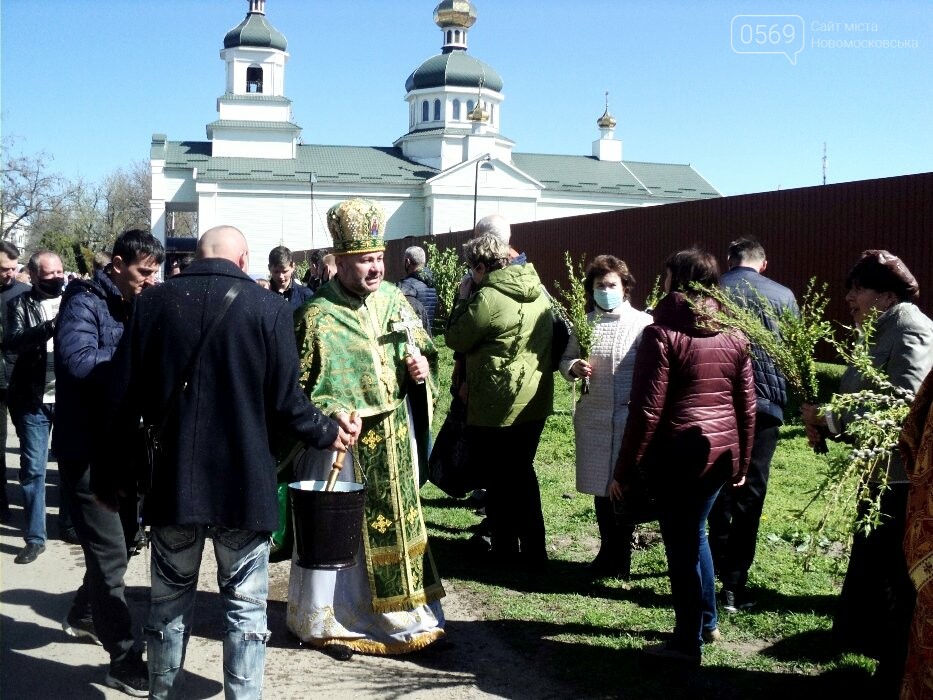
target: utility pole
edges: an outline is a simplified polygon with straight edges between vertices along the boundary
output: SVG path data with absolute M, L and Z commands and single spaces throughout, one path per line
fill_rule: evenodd
M 826 186 L 826 178 L 828 161 L 827 152 L 827 145 L 824 140 L 823 146 L 822 167 L 822 184 Z

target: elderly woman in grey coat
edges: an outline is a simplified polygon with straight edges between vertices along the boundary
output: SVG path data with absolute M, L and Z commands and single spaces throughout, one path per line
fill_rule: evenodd
M 592 311 L 587 316 L 594 325 L 593 342 L 589 357 L 581 358 L 576 334 L 572 334 L 560 364 L 561 374 L 571 382 L 590 377 L 589 391 L 581 396 L 574 415 L 576 446 L 576 487 L 579 492 L 592 495 L 601 542 L 599 553 L 588 568 L 594 576 L 615 576 L 627 579 L 630 575 L 631 559 L 631 543 L 634 527 L 617 524 L 608 492 L 626 423 L 635 356 L 642 330 L 653 321 L 651 316 L 632 307 L 630 303 L 630 291 L 635 282 L 625 262 L 611 255 L 600 255 L 593 259 L 586 269 L 584 285 Z
M 896 697 L 906 658 L 908 634 L 914 606 L 915 592 L 908 574 L 902 547 L 904 537 L 909 481 L 902 461 L 895 454 L 887 465 L 886 486 L 881 497 L 882 520 L 870 533 L 858 532 L 854 535 L 849 564 L 834 621 L 833 636 L 841 650 L 854 650 L 880 660 L 876 674 L 878 697 Z M 869 314 L 877 314 L 870 352 L 873 364 L 896 386 L 916 393 L 933 364 L 933 321 L 914 304 L 919 295 L 918 283 L 902 260 L 885 250 L 866 250 L 848 275 L 846 300 L 855 323 L 860 326 Z M 848 416 L 834 414 L 822 407 L 806 404 L 802 410 L 808 437 L 813 443 L 822 436 L 844 437 Z M 853 393 L 874 387 L 855 367 L 848 367 L 840 382 L 840 393 Z M 882 489 L 882 474 L 876 474 L 874 489 Z

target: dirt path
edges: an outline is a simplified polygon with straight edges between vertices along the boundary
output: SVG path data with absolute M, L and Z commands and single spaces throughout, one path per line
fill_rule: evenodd
M 536 667 L 534 658 L 517 658 L 496 634 L 496 623 L 482 620 L 482 604 L 447 583 L 448 597 L 443 600 L 452 650 L 389 658 L 358 656 L 348 662 L 340 662 L 299 644 L 284 627 L 289 565 L 285 562 L 271 566 L 269 624 L 273 634 L 267 653 L 264 697 L 269 699 L 304 697 L 314 694 L 328 698 L 379 699 L 444 697 L 456 700 L 497 697 L 539 699 L 571 697 L 574 693 L 551 682 L 545 669 Z M 108 659 L 101 647 L 71 639 L 62 632 L 61 623 L 84 573 L 81 548 L 50 539 L 45 552 L 32 565 L 14 565 L 13 559 L 24 543 L 21 538 L 22 513 L 19 489 L 12 467 L 7 488 L 14 506 L 13 522 L 0 526 L 0 696 L 5 700 L 24 698 L 115 699 L 129 697 L 103 685 Z M 185 666 L 188 673 L 186 697 L 194 699 L 222 698 L 220 598 L 216 591 L 216 567 L 209 546 L 201 570 L 194 636 L 190 640 Z M 147 552 L 132 559 L 127 575 L 128 595 L 137 622 L 144 616 L 149 586 Z M 49 534 L 56 535 L 57 474 L 52 463 L 49 476 Z M 11 430 L 9 465 L 17 463 L 15 433 Z

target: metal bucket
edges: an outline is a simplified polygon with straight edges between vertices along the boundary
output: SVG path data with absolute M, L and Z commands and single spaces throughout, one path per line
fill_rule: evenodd
M 288 484 L 292 500 L 297 558 L 298 567 L 336 570 L 354 566 L 361 541 L 365 491 L 364 484 L 352 482 L 336 482 L 333 491 L 324 491 L 326 481 L 301 481 Z

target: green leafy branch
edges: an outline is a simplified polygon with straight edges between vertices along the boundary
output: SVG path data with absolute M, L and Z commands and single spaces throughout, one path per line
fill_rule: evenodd
M 821 533 L 828 523 L 839 511 L 852 509 L 858 514 L 853 519 L 853 530 L 868 533 L 880 524 L 883 516 L 880 504 L 882 496 L 887 489 L 888 468 L 897 448 L 902 427 L 909 414 L 914 395 L 913 391 L 894 385 L 873 363 L 870 350 L 878 313 L 870 313 L 862 322 L 860 328 L 850 328 L 849 343 L 832 342 L 846 364 L 855 369 L 869 384 L 868 388 L 855 392 L 834 395 L 828 406 L 833 414 L 844 419 L 843 439 L 850 445 L 850 449 L 837 451 L 829 458 L 825 477 L 810 503 L 825 501 L 817 531 Z
M 438 311 L 438 316 L 444 318 L 448 316 L 453 308 L 458 288 L 462 278 L 467 271 L 464 263 L 460 261 L 456 248 L 446 248 L 441 251 L 433 241 L 424 245 L 427 255 L 428 265 L 434 277 L 435 287 L 441 307 Z
M 799 308 L 799 315 L 789 308 L 778 310 L 754 289 L 749 287 L 748 294 L 756 297 L 754 304 L 749 303 L 749 299 L 735 296 L 729 291 L 716 286 L 693 285 L 701 294 L 715 299 L 721 307 L 719 311 L 706 313 L 712 325 L 741 331 L 750 342 L 770 357 L 786 379 L 788 388 L 804 402 L 811 403 L 817 401 L 818 387 L 816 360 L 816 347 L 822 341 L 832 341 L 832 325 L 825 318 L 825 311 L 828 301 L 826 284 L 818 285 L 813 277 L 809 282 Z
M 576 269 L 573 263 L 569 252 L 565 252 L 565 262 L 568 273 L 568 285 L 566 289 L 556 280 L 555 285 L 563 301 L 552 300 L 557 313 L 570 324 L 576 336 L 579 347 L 580 357 L 584 359 L 588 358 L 592 347 L 595 324 L 588 319 L 587 304 L 587 297 L 584 284 L 585 278 L 585 257 L 581 259 Z
M 659 303 L 666 295 L 666 294 L 663 290 L 661 282 L 661 276 L 657 275 L 655 279 L 651 290 L 645 302 L 645 310 L 651 310 L 656 309 Z

